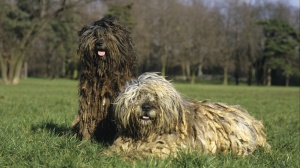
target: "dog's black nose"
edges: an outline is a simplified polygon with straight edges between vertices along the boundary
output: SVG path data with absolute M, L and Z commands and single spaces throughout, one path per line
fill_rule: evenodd
M 98 47 L 103 47 L 104 46 L 104 42 L 102 41 L 98 41 L 94 44 Z
M 141 106 L 143 111 L 145 112 L 149 112 L 151 110 L 152 106 L 150 103 L 143 103 L 145 104 L 141 104 L 143 105 Z

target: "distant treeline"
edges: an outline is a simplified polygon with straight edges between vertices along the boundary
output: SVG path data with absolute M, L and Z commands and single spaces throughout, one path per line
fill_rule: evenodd
M 208 0 L 114 0 L 39 0 L 21 0 L 7 1 L 0 1 L 0 68 L 2 81 L 7 84 L 17 84 L 20 77 L 27 77 L 68 78 L 77 79 L 80 73 L 77 52 L 77 32 L 86 24 L 92 21 L 100 19 L 107 14 L 117 17 L 121 23 L 127 25 L 132 28 L 132 35 L 139 60 L 140 72 L 151 71 L 160 72 L 164 75 L 169 76 L 189 82 L 194 83 L 200 80 L 220 80 L 226 86 L 231 79 L 235 83 L 245 82 L 249 85 L 299 85 L 300 35 L 299 7 L 292 6 L 285 0 L 274 1 L 260 0 L 245 1 L 237 0 L 212 1 Z

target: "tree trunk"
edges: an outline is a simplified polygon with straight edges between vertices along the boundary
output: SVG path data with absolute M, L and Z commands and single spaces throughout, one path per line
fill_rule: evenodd
M 247 81 L 248 86 L 251 86 L 252 84 L 252 80 L 253 72 L 252 74 L 253 68 L 250 64 L 248 67 L 248 72 L 247 76 L 248 74 Z
M 12 53 L 9 54 L 12 54 L 8 57 L 12 58 L 16 58 L 14 60 L 6 61 L 4 57 L 1 56 L 1 67 L 2 77 L 5 84 L 18 84 L 19 82 L 22 70 L 23 61 L 24 57 L 24 53 L 20 52 L 16 52 Z
M 7 78 L 8 64 L 7 65 L 6 61 L 3 56 L 4 55 L 0 55 L 1 70 L 1 75 L 3 79 L 4 83 L 4 84 L 8 84 L 8 76 Z
M 165 76 L 166 66 L 164 63 L 162 66 L 161 72 L 162 76 Z
M 289 85 L 289 83 L 290 75 L 286 75 L 285 86 L 288 87 Z
M 62 61 L 61 74 L 62 77 L 66 77 L 67 76 L 66 72 L 67 72 L 66 68 L 67 66 L 67 62 L 66 61 Z M 67 60 L 65 58 L 62 59 Z
M 268 68 L 267 71 L 267 86 L 271 86 L 271 68 Z
M 240 73 L 241 69 L 239 65 L 240 64 L 238 60 L 236 64 L 235 62 L 235 69 L 234 73 L 235 83 L 237 85 L 239 85 L 239 81 Z
M 224 71 L 224 72 L 223 76 L 224 74 L 223 79 L 223 85 L 226 85 L 224 86 L 228 85 L 228 69 L 226 65 L 223 69 Z
M 235 82 L 236 85 L 239 85 L 239 72 L 236 70 L 234 74 Z
M 181 63 L 182 72 L 182 76 L 185 77 L 186 77 L 186 68 L 184 63 Z
M 196 82 L 196 70 L 194 70 L 192 71 L 191 80 L 191 84 L 195 84 Z
M 239 76 L 237 76 L 239 75 L 235 76 L 235 84 L 238 85 L 239 85 Z
M 191 74 L 190 75 L 191 72 L 190 67 L 190 63 L 188 60 L 186 63 L 186 72 L 187 78 L 190 78 Z
M 22 58 L 19 58 L 16 63 L 14 72 L 12 78 L 12 84 L 19 84 L 19 82 L 21 75 L 22 70 L 23 60 Z
M 26 60 L 26 63 L 25 61 L 22 69 L 21 78 L 25 78 L 25 80 L 28 76 L 28 63 Z
M 162 69 L 161 70 L 162 76 L 165 76 L 166 72 L 167 57 L 167 50 L 165 48 L 167 47 L 164 47 L 164 53 L 161 58 Z
M 203 75 L 202 67 L 203 67 L 201 62 L 198 66 L 198 77 L 202 77 Z

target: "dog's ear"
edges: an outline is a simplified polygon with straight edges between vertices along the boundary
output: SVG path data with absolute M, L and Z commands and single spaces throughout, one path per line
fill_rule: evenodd
M 95 26 L 93 25 L 94 23 L 94 22 L 90 24 L 84 26 L 79 32 L 78 30 L 78 36 L 80 37 L 88 30 L 92 30 L 90 29 Z
M 98 26 L 106 28 L 113 27 L 114 25 L 118 25 L 118 18 L 115 17 L 111 15 L 108 15 L 104 17 L 100 20 L 96 21 L 91 24 L 94 26 Z
M 105 22 L 109 22 L 113 23 L 118 21 L 120 19 L 112 15 L 109 14 L 107 15 L 102 19 L 101 20 Z
M 79 31 L 78 30 L 78 35 L 80 38 L 87 29 L 88 29 L 87 26 L 85 26 Z

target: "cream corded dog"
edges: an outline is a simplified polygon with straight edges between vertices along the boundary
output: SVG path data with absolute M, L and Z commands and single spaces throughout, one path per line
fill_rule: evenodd
M 122 93 L 116 98 L 114 106 L 116 123 L 118 130 L 118 135 L 113 144 L 108 150 L 119 153 L 122 152 L 131 157 L 157 156 L 164 158 L 171 154 L 175 156 L 179 150 L 194 151 L 199 151 L 213 154 L 231 152 L 235 154 L 244 156 L 252 153 L 258 146 L 269 147 L 262 123 L 247 113 L 247 111 L 239 106 L 234 106 L 221 103 L 217 103 L 206 101 L 189 100 L 178 93 L 169 81 L 155 73 L 144 73 L 135 80 L 129 82 Z

